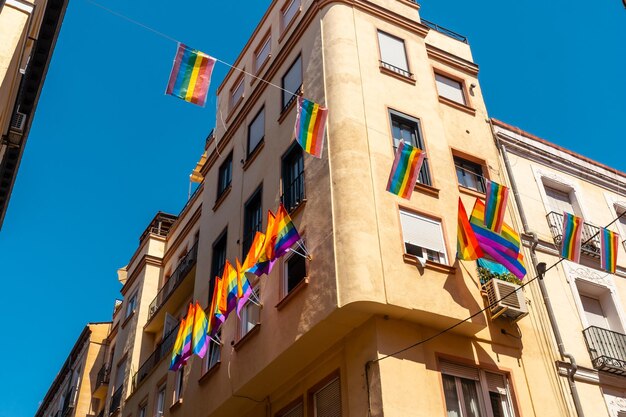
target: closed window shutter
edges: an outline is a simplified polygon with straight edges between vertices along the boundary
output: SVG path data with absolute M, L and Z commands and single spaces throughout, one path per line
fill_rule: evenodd
M 496 392 L 503 395 L 507 393 L 505 376 L 500 374 L 490 373 L 492 372 L 486 372 L 486 378 L 489 392 Z
M 387 34 L 383 32 L 378 32 L 379 44 L 380 46 L 381 60 L 386 63 L 408 72 L 408 65 L 404 45 L 404 41 L 400 39 Z
M 564 211 L 573 214 L 577 214 L 574 209 L 568 192 L 561 191 L 545 185 L 544 186 L 550 209 L 560 214 Z
M 281 415 L 281 417 L 303 417 L 304 415 L 303 409 L 303 405 L 301 402 L 292 409 L 284 414 Z
M 404 241 L 413 245 L 432 250 L 438 252 L 445 253 L 440 223 L 405 211 L 400 211 L 400 215 Z
M 440 96 L 447 98 L 458 103 L 465 104 L 465 98 L 463 92 L 461 83 L 457 81 L 451 79 L 440 75 L 435 73 L 435 76 L 438 92 Z
M 479 379 L 479 369 L 465 366 L 449 362 L 443 361 L 440 364 L 441 373 L 462 378 L 467 379 L 478 381 Z
M 314 417 L 341 417 L 341 402 L 340 381 L 338 377 L 314 394 L 314 400 L 315 410 Z

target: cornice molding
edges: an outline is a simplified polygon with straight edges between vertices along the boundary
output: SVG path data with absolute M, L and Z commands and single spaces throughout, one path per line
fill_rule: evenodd
M 479 65 L 449 53 L 441 49 L 427 43 L 426 48 L 427 54 L 429 58 L 456 69 L 472 76 L 477 77 L 479 72 Z
M 120 291 L 124 297 L 136 279 L 144 269 L 148 265 L 159 267 L 163 266 L 162 258 L 157 257 L 150 255 L 145 254 L 138 262 L 134 268 L 132 274 L 128 278 L 126 282 Z

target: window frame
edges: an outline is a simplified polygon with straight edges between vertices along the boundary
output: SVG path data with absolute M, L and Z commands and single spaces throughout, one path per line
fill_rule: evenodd
M 254 62 L 255 72 L 257 75 L 269 60 L 271 56 L 271 28 L 259 44 L 257 48 L 254 53 Z M 267 45 L 267 53 L 262 60 L 259 60 L 262 52 L 266 50 Z
M 450 259 L 448 256 L 448 248 L 443 226 L 443 220 L 416 212 L 410 209 L 400 206 L 398 211 L 399 215 L 401 233 L 403 248 L 403 253 L 406 255 L 413 256 L 418 258 L 424 258 L 429 261 L 437 263 L 437 264 L 449 266 Z M 440 234 L 440 242 L 442 246 L 443 252 L 438 252 L 434 249 L 428 248 L 411 243 L 407 243 L 407 239 L 405 237 L 407 234 L 402 223 L 402 213 L 406 213 L 408 216 L 413 217 L 421 221 L 433 224 L 438 226 Z M 421 257 L 418 255 L 410 252 L 407 244 L 411 245 L 421 250 L 422 254 Z M 435 256 L 432 254 L 438 254 L 437 260 L 432 259 L 430 258 Z
M 407 51 L 405 39 L 401 38 L 383 30 L 377 29 L 377 42 L 379 54 L 379 65 L 381 69 L 384 69 L 400 76 L 413 79 L 413 74 L 410 69 L 411 68 Z M 398 41 L 402 44 L 402 49 L 403 51 L 405 68 L 395 65 L 399 62 L 393 63 L 389 62 L 384 59 L 384 49 L 381 43 L 381 35 L 390 39 Z
M 486 194 L 486 180 L 488 179 L 485 175 L 485 164 L 477 162 L 460 155 L 453 154 L 453 162 L 455 167 L 455 171 L 457 176 L 457 182 L 459 186 L 469 190 L 475 191 L 482 194 Z M 475 175 L 478 179 L 477 183 L 481 187 L 475 188 L 470 185 L 464 183 L 464 181 L 461 181 L 459 177 L 459 169 L 463 172 L 463 176 L 466 173 Z M 480 170 L 480 173 L 474 171 L 470 169 L 472 165 Z M 463 162 L 469 166 L 467 167 L 463 166 Z M 461 164 L 456 163 L 461 161 Z
M 249 334 L 258 326 L 261 324 L 261 307 L 250 300 L 247 300 L 243 307 L 241 311 L 241 319 L 239 320 L 237 334 L 238 332 L 238 340 L 242 340 Z M 253 324 L 249 329 L 246 325 L 250 307 L 251 308 L 256 309 L 258 318 L 255 323 L 249 322 Z M 260 296 L 260 285 L 258 285 L 258 279 L 257 282 L 252 284 L 252 290 L 258 300 Z
M 283 6 L 280 11 L 280 21 L 281 33 L 284 33 L 291 25 L 295 20 L 296 16 L 300 13 L 301 9 L 301 0 L 287 0 Z M 290 9 L 292 5 L 297 6 L 290 18 L 286 20 L 287 13 Z
M 300 53 L 292 62 L 288 69 L 286 70 L 281 78 L 281 86 L 283 90 L 281 93 L 281 113 L 285 111 L 294 101 L 302 90 L 304 71 L 303 72 L 302 54 Z M 300 66 L 299 77 L 299 84 L 297 88 L 293 90 L 293 87 L 285 85 L 285 80 L 290 74 L 298 62 Z M 289 94 L 287 91 L 295 93 L 288 98 L 287 97 Z
M 163 417 L 165 409 L 165 401 L 166 383 L 162 383 L 162 384 L 157 386 L 156 393 L 157 391 L 155 402 L 154 417 Z M 161 404 L 159 405 L 159 401 Z M 159 411 L 160 406 L 161 408 Z
M 465 107 L 469 107 L 469 97 L 464 79 L 457 77 L 451 75 L 438 70 L 434 70 L 434 76 L 435 84 L 438 96 L 438 97 Z M 459 101 L 455 99 L 442 94 L 439 86 L 441 82 L 436 77 L 444 78 L 443 79 L 451 81 L 459 85 L 459 91 L 461 95 L 462 101 Z M 444 81 L 443 84 L 447 84 Z
M 319 382 L 308 390 L 308 415 L 313 416 L 317 416 L 317 410 L 316 395 L 329 386 L 337 381 L 339 385 L 339 400 L 340 412 L 343 412 L 344 406 L 343 402 L 344 398 L 342 390 L 342 379 L 339 371 L 337 370 L 326 377 Z
M 173 395 L 173 404 L 177 403 L 182 401 L 183 395 L 182 397 L 184 385 L 184 370 L 185 366 L 184 364 L 176 371 L 176 377 L 174 390 Z
M 128 299 L 127 301 L 125 315 L 125 319 L 127 319 L 133 315 L 136 312 L 138 295 L 138 289 L 136 289 Z
M 202 361 L 203 375 L 207 373 L 216 367 L 221 363 L 221 352 L 222 344 L 218 343 L 211 338 L 209 338 L 207 352 L 205 356 Z M 219 330 L 217 334 L 218 340 L 221 335 L 221 330 Z M 216 360 L 212 361 L 213 358 L 216 358 Z M 217 353 L 215 356 L 215 351 Z
M 215 284 L 215 280 L 216 276 L 221 277 L 225 263 L 227 258 L 228 240 L 228 227 L 226 227 L 218 236 L 214 241 L 211 247 L 211 276 L 209 280 L 209 287 L 208 300 L 209 306 L 211 303 L 211 299 L 213 295 L 213 291 Z M 218 253 L 217 252 L 218 247 L 221 247 L 223 244 L 223 259 L 220 266 L 216 261 Z
M 307 281 L 308 277 L 309 267 L 308 260 L 300 255 L 296 253 L 289 251 L 292 253 L 287 254 L 283 257 L 282 266 L 281 294 L 281 298 L 284 298 L 293 293 L 304 283 Z M 289 279 L 288 275 L 289 271 L 289 261 L 295 256 L 300 258 L 304 264 L 304 276 L 289 290 Z
M 264 143 L 265 131 L 266 128 L 265 123 L 265 109 L 264 104 L 255 115 L 251 122 L 248 124 L 247 139 L 247 151 L 246 156 L 249 157 L 255 153 L 260 147 Z M 251 148 L 251 131 L 253 126 L 257 121 L 260 116 L 262 119 L 262 129 L 263 133 L 254 147 L 255 148 Z
M 233 161 L 233 152 L 231 151 L 230 153 L 222 163 L 218 170 L 218 177 L 217 194 L 216 201 L 220 199 L 224 194 L 232 185 Z M 223 173 L 227 173 L 227 182 L 224 181 Z
M 255 233 L 258 231 L 262 231 L 263 227 L 263 184 L 260 184 L 246 201 L 244 204 L 244 213 L 242 233 L 242 259 L 246 259 L 245 258 L 254 238 Z M 250 215 L 252 216 L 256 215 L 257 219 L 253 219 L 249 218 L 250 213 L 252 212 L 251 207 L 253 203 L 258 205 L 255 209 L 258 213 Z
M 304 152 L 299 144 L 294 142 L 281 157 L 281 201 L 289 214 L 302 204 L 306 199 L 306 182 L 304 162 Z M 291 178 L 291 170 L 295 171 L 298 170 L 298 174 L 295 178 Z M 294 192 L 290 191 L 295 188 Z M 291 197 L 286 197 L 288 195 Z
M 243 100 L 245 92 L 245 78 L 243 73 L 236 80 L 233 84 L 233 86 L 230 90 L 229 99 L 229 107 L 231 111 Z M 235 94 L 239 89 L 241 86 L 241 93 L 236 96 Z
M 417 183 L 429 187 L 433 187 L 433 181 L 430 169 L 428 154 L 425 143 L 425 139 L 422 131 L 421 120 L 390 108 L 388 110 L 393 153 L 395 154 L 400 139 L 395 138 L 394 133 L 394 121 L 399 124 L 413 125 L 413 131 L 415 140 L 411 139 L 411 145 L 416 146 L 424 152 L 426 152 L 421 169 L 418 175 Z

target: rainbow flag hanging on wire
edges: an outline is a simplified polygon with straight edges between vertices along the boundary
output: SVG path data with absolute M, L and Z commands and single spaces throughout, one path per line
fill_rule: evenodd
M 296 140 L 306 152 L 318 158 L 322 157 L 324 135 L 328 113 L 328 109 L 318 104 L 298 96 L 298 111 L 295 124 L 295 132 Z
M 299 234 L 288 213 L 285 209 L 282 203 L 281 203 L 276 215 L 276 237 L 274 251 L 275 258 L 279 258 L 284 254 L 297 242 L 301 239 Z
M 619 234 L 616 233 L 605 228 L 600 230 L 600 247 L 601 251 L 600 256 L 601 264 L 601 268 L 612 274 L 616 273 L 617 253 L 619 238 Z
M 201 359 L 205 356 L 208 346 L 208 338 L 207 334 L 208 330 L 208 322 L 206 314 L 197 301 L 196 300 L 193 328 L 193 342 L 192 349 L 194 354 L 197 354 Z
M 396 151 L 395 158 L 388 181 L 387 187 L 387 191 L 406 199 L 410 199 L 412 193 L 416 183 L 424 158 L 424 153 L 420 149 L 408 144 L 401 140 Z
M 183 341 L 183 334 L 185 327 L 185 319 L 182 319 L 180 323 L 175 341 L 172 352 L 172 356 L 170 365 L 169 370 L 176 371 L 182 366 L 183 362 L 181 359 L 182 355 Z
M 504 222 L 504 216 L 506 209 L 509 189 L 507 187 L 492 181 L 487 180 L 486 200 L 485 203 L 486 207 L 485 212 L 485 225 L 491 230 L 497 233 L 500 233 Z
M 457 258 L 463 260 L 475 260 L 484 256 L 482 249 L 480 247 L 473 230 L 470 225 L 466 211 L 460 198 L 459 197 L 458 216 L 457 241 Z
M 563 217 L 562 234 L 563 232 L 561 247 L 561 257 L 568 259 L 579 264 L 580 260 L 581 244 L 581 239 L 584 223 L 583 219 L 579 217 L 566 212 L 564 212 Z
M 192 49 L 181 43 L 179 43 L 166 91 L 166 94 L 175 96 L 184 100 L 204 107 L 208 91 L 212 73 L 216 59 L 202 52 Z

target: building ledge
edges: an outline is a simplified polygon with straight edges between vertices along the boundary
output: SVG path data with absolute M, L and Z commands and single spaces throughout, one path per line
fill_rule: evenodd
M 423 268 L 436 271 L 445 273 L 450 275 L 456 273 L 456 268 L 452 266 L 447 265 L 438 263 L 433 261 L 427 260 Z M 416 266 L 421 267 L 421 264 L 418 258 L 414 255 L 408 254 L 403 254 L 403 259 L 405 263 Z
M 260 143 L 257 146 L 247 158 L 244 163 L 243 167 L 243 171 L 246 171 L 249 167 L 251 165 L 261 152 L 263 150 L 265 142 L 263 138 Z
M 413 189 L 420 192 L 431 196 L 435 198 L 439 198 L 439 189 L 429 185 L 423 184 L 418 182 Z
M 254 327 L 251 329 L 242 337 L 236 342 L 233 344 L 233 348 L 236 352 L 237 351 L 249 340 L 260 331 L 261 325 L 261 323 L 256 323 Z
M 475 109 L 457 102 L 456 102 L 445 97 L 439 96 L 438 98 L 440 103 L 444 104 L 451 107 L 464 112 L 473 116 L 477 115 L 476 114 L 476 110 Z
M 291 299 L 295 298 L 296 295 L 304 290 L 308 286 L 309 282 L 309 277 L 306 277 L 301 281 L 287 294 L 275 305 L 275 309 L 281 310 L 288 304 Z
M 207 383 L 205 382 L 210 379 L 212 375 L 216 373 L 220 366 L 221 362 L 222 361 L 219 361 L 210 368 L 199 378 L 198 383 L 201 384 Z
M 232 181 L 228 186 L 221 194 L 216 200 L 216 201 L 212 209 L 214 213 L 220 206 L 230 193 L 230 192 L 232 188 Z

